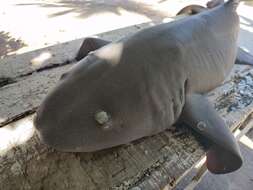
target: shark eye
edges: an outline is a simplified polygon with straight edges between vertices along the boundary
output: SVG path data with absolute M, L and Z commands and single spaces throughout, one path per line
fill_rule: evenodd
M 111 129 L 112 125 L 111 124 L 111 118 L 110 113 L 109 115 L 106 111 L 100 110 L 96 112 L 94 116 L 95 121 L 97 122 L 102 129 L 106 130 Z

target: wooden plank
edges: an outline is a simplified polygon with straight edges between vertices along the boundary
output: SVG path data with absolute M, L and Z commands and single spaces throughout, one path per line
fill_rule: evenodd
M 39 142 L 36 134 L 24 144 L 18 145 L 13 140 L 13 136 L 11 140 L 15 148 L 6 151 L 0 158 L 0 189 L 13 189 L 24 188 L 39 189 L 43 187 L 45 189 L 67 189 L 69 186 L 72 189 L 107 189 L 111 188 L 120 189 L 126 189 L 136 183 L 144 177 L 164 163 L 168 162 L 166 172 L 173 176 L 171 180 L 181 175 L 181 171 L 186 169 L 197 160 L 196 155 L 203 154 L 203 150 L 197 150 L 199 146 L 190 133 L 179 136 L 174 136 L 170 130 L 165 133 L 148 138 L 143 139 L 127 145 L 105 151 L 101 151 L 96 153 L 61 153 L 46 147 Z M 0 136 L 6 130 L 18 130 L 23 127 L 22 123 L 27 126 L 33 119 L 29 117 L 0 129 Z M 190 152 L 195 152 L 195 150 L 199 153 L 194 156 L 189 157 Z M 156 144 L 151 149 L 149 145 L 153 143 Z M 79 176 L 84 176 L 77 179 L 75 177 L 76 173 Z M 186 164 L 181 165 L 177 163 L 178 161 Z M 179 159 L 187 157 L 187 161 Z M 188 147 L 185 151 L 181 146 Z M 63 186 L 63 181 L 66 181 L 66 186 Z M 180 171 L 177 166 L 180 165 Z
M 64 43 L 49 47 L 37 50 L 19 55 L 13 55 L 6 58 L 0 61 L 0 78 L 10 78 L 8 79 L 16 78 L 20 76 L 23 76 L 28 75 L 38 70 L 40 70 L 47 67 L 50 67 L 58 65 L 62 65 L 73 61 L 80 46 L 83 40 L 83 39 L 73 41 Z
M 48 93 L 49 89 L 53 87 L 59 79 L 61 75 L 69 69 L 72 65 L 64 65 L 66 66 L 59 67 L 41 72 L 35 73 L 32 75 L 27 76 L 20 79 L 15 83 L 9 85 L 3 86 L 0 90 L 0 105 L 1 103 L 0 112 L 0 126 L 1 126 L 25 113 L 30 113 L 29 111 L 35 110 L 38 106 L 47 93 Z
M 203 150 L 189 130 L 181 134 L 174 130 L 169 130 L 156 136 L 142 139 L 124 146 L 104 151 L 93 153 L 60 153 L 42 145 L 35 134 L 28 141 L 23 144 L 19 145 L 11 138 L 10 140 L 15 148 L 8 150 L 1 156 L 0 164 L 0 189 L 13 189 L 21 187 L 24 189 L 30 188 L 35 189 L 45 188 L 43 189 L 104 189 L 108 188 L 121 189 L 125 189 L 136 186 L 136 188 L 147 189 L 161 188 L 168 184 L 170 188 L 176 185 L 178 181 L 204 154 Z M 225 100 L 235 104 L 244 97 L 238 90 L 244 90 L 245 94 L 253 92 L 253 88 L 248 88 L 248 82 L 244 83 L 246 77 L 251 76 L 252 69 L 248 73 L 238 79 L 236 77 L 230 80 L 231 86 L 243 86 L 231 92 L 230 96 L 224 97 L 219 101 L 224 104 L 217 103 L 220 112 L 227 121 L 230 127 L 234 128 L 253 110 L 253 104 L 239 107 L 234 110 L 227 110 L 229 105 L 224 103 Z M 64 66 L 37 73 L 26 78 L 18 83 L 21 90 L 30 85 L 34 90 L 29 95 L 28 101 L 35 99 L 33 106 L 36 106 L 47 92 L 48 88 L 53 85 L 59 76 L 68 66 Z M 9 130 L 14 132 L 20 128 L 28 126 L 32 126 L 32 118 L 28 117 L 1 128 L 0 136 L 4 136 L 4 131 Z M 26 101 L 26 96 L 19 96 L 19 101 Z M 2 92 L 11 92 L 11 85 Z M 241 95 L 238 99 L 230 99 L 231 96 L 238 96 Z M 218 89 L 210 94 L 221 93 Z M 19 88 L 16 85 L 13 89 Z M 24 132 L 19 135 L 24 136 Z M 11 99 L 15 98 L 14 94 Z M 251 79 L 247 79 L 249 83 Z
M 19 55 L 13 55 L 6 58 L 0 61 L 0 88 L 1 86 L 1 80 L 6 80 L 6 83 L 12 79 L 16 79 L 17 77 L 24 76 L 31 74 L 34 72 L 42 70 L 47 68 L 59 66 L 67 64 L 75 61 L 75 57 L 82 43 L 85 38 L 79 39 L 41 49 Z M 139 25 L 135 25 L 103 33 L 95 35 L 98 37 L 111 41 L 116 41 L 128 35 L 131 35 L 139 30 L 148 27 L 154 24 L 150 23 L 144 23 Z

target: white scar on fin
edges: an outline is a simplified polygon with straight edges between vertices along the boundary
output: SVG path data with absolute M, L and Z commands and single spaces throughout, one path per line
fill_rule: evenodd
M 100 58 L 101 59 L 105 60 L 111 64 L 112 66 L 117 65 L 120 61 L 122 55 L 123 49 L 123 44 L 121 43 L 111 43 L 110 46 L 105 46 L 100 49 L 100 51 L 94 52 L 94 55 Z

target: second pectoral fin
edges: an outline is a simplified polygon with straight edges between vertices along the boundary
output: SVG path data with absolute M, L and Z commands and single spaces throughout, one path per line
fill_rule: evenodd
M 242 159 L 239 147 L 234 137 L 228 128 L 223 120 L 212 106 L 208 101 L 203 95 L 195 94 L 190 94 L 192 95 L 187 95 L 185 104 L 179 121 L 186 123 L 204 138 L 212 144 L 211 147 L 207 153 L 207 167 L 210 172 L 217 174 L 222 174 L 231 172 L 236 170 L 240 168 L 242 164 Z

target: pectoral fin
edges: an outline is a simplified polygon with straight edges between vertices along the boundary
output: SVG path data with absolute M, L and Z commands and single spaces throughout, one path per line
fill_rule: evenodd
M 232 172 L 240 168 L 242 164 L 242 159 L 239 147 L 234 137 L 228 128 L 223 120 L 208 101 L 203 95 L 195 94 L 190 94 L 192 95 L 187 95 L 185 104 L 181 116 L 180 121 L 182 121 L 191 127 L 198 133 L 212 144 L 211 148 L 207 153 L 207 167 L 210 172 L 217 174 L 222 174 Z
M 79 61 L 88 55 L 89 52 L 94 51 L 112 42 L 108 41 L 98 38 L 85 38 L 77 54 L 76 59 L 78 61 Z
M 248 65 L 252 65 L 253 67 L 253 55 L 250 54 L 244 50 L 242 48 L 238 47 L 238 50 L 236 59 L 235 64 Z

